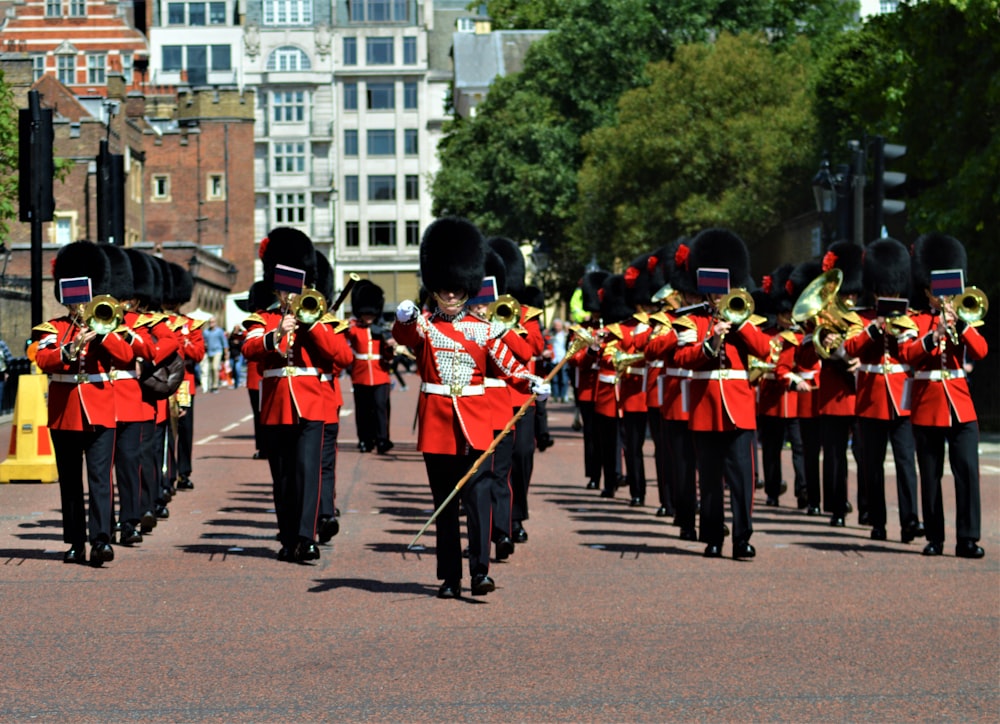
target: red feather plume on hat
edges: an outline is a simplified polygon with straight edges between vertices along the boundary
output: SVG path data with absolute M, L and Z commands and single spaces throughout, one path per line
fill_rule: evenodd
M 675 265 L 679 268 L 687 269 L 687 265 L 690 249 L 686 244 L 679 244 L 674 256 Z
M 832 269 L 836 264 L 838 257 L 832 251 L 828 251 L 824 256 L 822 262 L 822 271 L 826 272 Z
M 626 286 L 630 288 L 634 287 L 640 273 L 637 268 L 630 266 L 624 271 L 624 279 Z
M 57 258 L 53 257 L 50 262 L 50 271 L 53 275 L 54 277 L 54 273 L 56 265 L 56 259 Z
M 598 300 L 599 302 L 603 302 L 605 294 L 605 289 L 601 288 L 597 290 L 597 294 Z
M 659 262 L 658 258 L 654 255 L 650 255 L 647 261 L 647 270 L 652 274 Z
M 270 241 L 269 237 L 265 237 L 261 240 L 258 251 L 258 255 L 259 259 L 263 260 L 265 255 L 266 249 Z
M 790 279 L 785 281 L 785 289 L 786 293 L 790 295 L 794 295 L 795 291 L 795 286 L 792 280 Z
M 765 294 L 771 294 L 773 287 L 773 279 L 771 275 L 765 275 L 762 279 L 762 289 Z

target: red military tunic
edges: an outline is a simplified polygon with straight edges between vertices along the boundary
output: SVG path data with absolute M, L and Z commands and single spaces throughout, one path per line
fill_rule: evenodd
M 818 376 L 813 381 L 819 388 L 814 392 L 813 410 L 817 416 L 835 416 L 854 417 L 856 407 L 856 378 L 854 373 L 848 371 L 846 361 L 835 357 L 828 359 L 821 359 L 814 346 L 812 334 L 806 334 L 799 348 L 796 361 L 799 368 L 805 370 L 819 369 Z
M 960 424 L 977 420 L 966 376 L 962 364 L 965 357 L 972 361 L 982 360 L 988 352 L 988 343 L 977 329 L 960 321 L 955 328 L 962 328 L 956 346 L 945 335 L 936 346 L 931 335 L 938 324 L 939 316 L 926 311 L 913 317 L 917 327 L 917 336 L 900 345 L 900 359 L 913 367 L 912 412 L 912 424 L 931 427 L 951 427 L 953 414 Z
M 144 359 L 158 365 L 179 349 L 179 343 L 167 323 L 167 316 L 159 313 L 138 313 L 130 311 L 125 314 L 125 324 L 131 328 L 131 343 L 137 362 Z M 114 384 L 116 395 L 116 407 L 119 421 L 128 422 L 150 421 L 156 419 L 157 409 L 155 402 L 143 396 L 141 385 L 137 380 L 125 380 L 130 384 L 123 384 L 120 373 Z
M 863 418 L 886 420 L 893 419 L 892 411 L 899 416 L 910 416 L 910 402 L 907 389 L 910 383 L 909 367 L 901 363 L 898 357 L 898 344 L 895 337 L 876 328 L 874 311 L 866 310 L 860 313 L 865 324 L 864 329 L 844 341 L 844 350 L 850 356 L 859 358 L 860 362 L 857 373 L 857 389 L 856 414 Z M 905 337 L 912 338 L 913 333 L 906 333 Z
M 523 331 L 523 337 L 530 347 L 532 360 L 526 365 L 528 371 L 534 372 L 534 358 L 542 354 L 545 347 L 544 334 L 541 325 L 541 318 L 542 310 L 524 305 L 521 308 L 521 315 L 520 326 Z M 530 396 L 527 386 L 521 385 L 519 390 L 516 386 L 509 389 L 513 408 L 519 408 Z
M 774 365 L 774 369 L 764 373 L 760 381 L 758 391 L 758 415 L 787 419 L 798 417 L 798 394 L 792 387 L 795 380 L 795 358 L 802 336 L 789 330 L 785 330 L 772 337 L 771 348 L 768 356 L 764 361 Z
M 756 430 L 756 407 L 755 394 L 748 381 L 748 356 L 753 355 L 763 359 L 770 351 L 770 338 L 749 320 L 728 332 L 718 356 L 712 356 L 706 345 L 716 320 L 709 313 L 700 312 L 687 315 L 696 324 L 699 344 L 676 348 L 674 359 L 678 366 L 691 370 L 690 389 L 689 426 L 692 431 L 727 431 L 737 429 Z
M 178 391 L 177 398 L 182 400 L 186 397 L 190 404 L 196 394 L 197 386 L 194 373 L 195 365 L 203 360 L 205 356 L 205 347 L 201 328 L 204 324 L 204 320 L 195 320 L 180 313 L 171 313 L 169 317 L 169 324 L 177 339 L 179 346 L 179 352 L 185 361 L 185 379 L 181 386 L 186 389 Z M 167 415 L 167 401 L 163 400 L 158 403 L 157 423 L 165 420 Z
M 362 324 L 353 318 L 344 335 L 352 348 L 354 361 L 350 367 L 350 372 L 352 384 L 370 386 L 389 384 L 390 380 L 389 373 L 382 363 L 384 340 L 372 336 L 372 326 Z
M 338 332 L 339 327 L 331 323 L 333 317 L 329 315 L 308 327 L 302 324 L 291 334 L 284 336 L 276 348 L 274 335 L 284 315 L 275 308 L 250 315 L 244 322 L 247 334 L 242 353 L 247 359 L 261 362 L 262 374 L 260 402 L 261 423 L 267 425 L 291 425 L 300 419 L 327 422 L 334 399 L 329 383 L 322 380 L 324 360 L 332 363 L 335 368 L 345 368 L 353 359 L 352 351 L 344 336 Z
M 493 361 L 489 358 L 487 374 L 484 380 L 486 402 L 490 407 L 494 431 L 501 431 L 512 417 L 512 389 L 524 389 L 524 381 L 513 378 L 503 372 Z M 518 362 L 527 367 L 532 358 L 532 347 L 527 341 L 511 329 L 501 338 L 509 348 Z
M 576 400 L 580 402 L 594 402 L 596 391 L 598 368 L 593 354 L 589 354 L 589 347 L 583 347 L 572 355 L 567 363 L 574 368 L 574 385 Z M 582 327 L 590 330 L 590 333 L 596 333 L 596 326 L 586 323 Z
M 687 394 L 686 390 L 691 372 L 677 366 L 674 361 L 675 351 L 684 344 L 679 342 L 677 330 L 671 325 L 650 336 L 644 350 L 647 361 L 663 362 L 662 373 L 657 377 L 656 392 L 656 403 L 660 410 L 661 416 L 665 419 L 680 421 L 687 421 L 689 416 L 685 402 Z M 670 316 L 671 322 L 675 321 Z
M 117 332 L 113 332 L 88 344 L 76 360 L 69 360 L 63 352 L 63 346 L 71 343 L 83 331 L 70 317 L 60 317 L 38 326 L 33 331 L 38 344 L 36 362 L 41 370 L 49 375 L 48 408 L 49 427 L 54 430 L 83 431 L 93 426 L 115 428 L 117 422 L 114 393 L 110 373 L 115 369 L 131 368 L 134 358 L 132 347 Z
M 419 426 L 417 447 L 420 452 L 451 455 L 464 454 L 468 448 L 481 451 L 488 448 L 493 439 L 493 419 L 490 406 L 485 403 L 484 376 L 488 369 L 488 358 L 502 375 L 528 381 L 535 379 L 502 340 L 508 330 L 502 324 L 487 322 L 467 312 L 462 312 L 453 318 L 437 313 L 420 317 L 414 322 L 393 324 L 392 333 L 397 342 L 413 350 L 422 380 L 418 409 Z
M 633 362 L 620 374 L 618 392 L 619 406 L 622 412 L 638 412 L 643 413 L 647 412 L 646 391 L 647 368 L 645 358 Z M 621 323 L 622 339 L 618 346 L 622 353 L 631 355 L 642 353 L 641 346 L 644 337 L 649 331 L 649 326 L 646 322 L 646 314 L 633 316 Z
M 621 407 L 619 403 L 619 389 L 618 376 L 614 361 L 615 351 L 619 349 L 624 335 L 620 324 L 615 323 L 605 327 L 603 331 L 604 341 L 597 361 L 598 367 L 597 383 L 595 395 L 595 412 L 605 417 L 621 417 Z

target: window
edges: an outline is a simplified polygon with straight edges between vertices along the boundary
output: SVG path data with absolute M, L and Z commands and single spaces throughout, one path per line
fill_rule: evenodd
M 349 0 L 349 17 L 351 22 L 405 22 L 408 18 L 408 0 Z
M 395 176 L 387 175 L 373 175 L 368 177 L 368 201 L 394 201 L 396 198 L 396 180 Z
M 409 201 L 419 200 L 419 179 L 417 175 L 406 175 L 404 180 L 405 182 L 405 199 Z
M 226 7 L 224 2 L 211 2 L 209 5 L 209 23 L 212 25 L 226 25 Z
M 228 45 L 213 45 L 211 48 L 211 70 L 216 71 L 228 71 L 232 69 L 231 60 L 231 47 Z
M 74 229 L 74 218 L 68 215 L 64 215 L 54 212 L 55 240 L 55 244 L 64 245 L 72 242 L 75 238 Z
M 414 110 L 418 108 L 417 97 L 417 83 L 414 81 L 405 81 L 403 85 L 404 109 L 410 110 Z
M 303 173 L 305 170 L 305 143 L 301 142 L 290 142 L 286 143 L 275 143 L 274 148 L 274 171 L 279 174 L 284 173 Z
M 344 104 L 344 110 L 358 110 L 358 84 L 355 82 L 351 82 L 343 84 Z
M 152 199 L 158 201 L 166 201 L 170 200 L 170 179 L 169 175 L 154 175 L 152 178 Z
M 457 32 L 466 33 L 471 33 L 475 32 L 475 22 L 473 18 L 459 18 L 456 22 L 456 28 Z
M 421 239 L 420 236 L 420 225 L 418 221 L 405 221 L 405 232 L 406 236 L 405 241 L 406 246 L 411 247 L 419 247 Z
M 418 133 L 417 129 L 404 129 L 404 154 L 409 156 L 418 155 Z
M 163 46 L 162 51 L 162 66 L 164 71 L 180 71 L 183 66 L 183 46 Z
M 369 156 L 378 156 L 395 155 L 395 132 L 391 129 L 386 130 L 368 130 L 367 135 L 367 147 L 366 151 Z
M 39 80 L 45 73 L 45 54 L 37 54 L 32 56 L 33 81 Z
M 896 11 L 898 7 L 898 0 L 880 0 L 879 7 L 880 5 L 880 13 L 883 14 L 891 13 Z
M 129 84 L 133 81 L 134 59 L 134 55 L 130 52 L 122 52 L 120 55 L 122 73 L 126 83 Z
M 86 17 L 86 0 L 70 0 L 70 11 L 69 13 L 71 17 Z
M 66 85 L 73 85 L 76 83 L 75 72 L 75 55 L 61 55 L 57 57 L 57 79 L 62 83 Z
M 306 217 L 306 205 L 304 193 L 294 193 L 282 194 L 275 194 L 275 202 L 274 207 L 276 224 L 300 224 L 305 223 Z
M 207 181 L 207 198 L 210 200 L 225 200 L 225 179 L 224 174 L 209 174 Z
M 344 57 L 343 61 L 344 65 L 352 66 L 357 64 L 357 37 L 345 37 L 343 40 L 343 51 Z
M 312 25 L 312 0 L 264 0 L 264 25 Z
M 372 37 L 366 39 L 366 63 L 369 65 L 385 65 L 394 63 L 394 38 L 390 37 Z
M 359 177 L 356 175 L 345 175 L 344 182 L 344 200 L 348 202 L 355 202 L 359 201 Z
M 184 3 L 168 3 L 168 25 L 185 25 L 185 7 Z
M 392 247 L 396 246 L 396 230 L 397 224 L 393 221 L 371 221 L 368 225 L 368 241 L 369 247 Z
M 287 91 L 273 93 L 273 118 L 275 122 L 302 122 L 304 118 L 305 100 L 303 91 Z
M 188 3 L 188 24 L 192 26 L 205 26 L 207 21 L 206 12 L 206 8 L 204 3 Z
M 355 248 L 359 247 L 360 243 L 359 222 L 355 221 L 347 221 L 345 224 L 345 247 Z
M 62 7 L 61 0 L 46 0 L 46 17 L 62 17 Z
M 366 87 L 367 95 L 367 108 L 370 110 L 392 110 L 395 108 L 394 97 L 394 84 L 390 82 L 369 82 Z
M 406 65 L 415 65 L 417 62 L 417 37 L 408 36 L 403 38 L 403 63 Z
M 305 52 L 298 48 L 291 46 L 282 46 L 273 51 L 269 57 L 267 64 L 267 70 L 272 71 L 306 71 L 311 69 L 311 62 Z
M 344 153 L 345 157 L 357 157 L 359 152 L 358 143 L 358 131 L 355 129 L 344 129 Z
M 106 55 L 102 53 L 87 54 L 87 82 L 91 84 L 106 84 Z

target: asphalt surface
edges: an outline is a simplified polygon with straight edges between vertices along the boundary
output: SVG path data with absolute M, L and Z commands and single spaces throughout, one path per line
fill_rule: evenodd
M 343 417 L 337 481 L 343 528 L 314 565 L 279 563 L 267 464 L 254 459 L 249 402 L 244 390 L 199 396 L 196 401 L 194 490 L 177 493 L 168 518 L 134 549 L 116 545 L 116 560 L 99 569 L 63 564 L 58 485 L 0 484 L 0 721 L 146 722 L 467 721 L 583 722 L 752 721 L 1000 721 L 1000 444 L 984 441 L 981 461 L 985 560 L 955 559 L 951 478 L 945 480 L 948 538 L 942 558 L 922 557 L 923 541 L 900 544 L 892 465 L 888 465 L 889 541 L 874 543 L 852 514 L 843 530 L 802 514 L 786 494 L 780 508 L 766 508 L 759 490 L 754 515 L 756 560 L 734 561 L 727 541 L 722 559 L 703 559 L 701 544 L 681 541 L 669 518 L 655 518 L 655 486 L 644 508 L 629 508 L 624 497 L 606 501 L 584 487 L 581 437 L 570 429 L 572 407 L 550 405 L 555 446 L 536 457 L 527 543 L 491 569 L 499 588 L 487 596 L 460 600 L 437 600 L 432 528 L 416 552 L 406 547 L 433 509 L 413 430 L 416 384 L 393 393 L 392 435 L 397 447 L 386 457 L 357 452 L 353 416 Z M 11 423 L 0 424 L 0 449 L 6 450 Z M 647 442 L 646 475 L 653 478 L 652 445 Z

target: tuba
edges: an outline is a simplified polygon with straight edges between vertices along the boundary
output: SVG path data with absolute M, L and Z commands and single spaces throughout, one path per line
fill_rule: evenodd
M 502 295 L 488 305 L 486 318 L 490 321 L 501 322 L 508 330 L 516 328 L 520 324 L 521 311 L 521 307 L 518 301 L 512 295 Z
M 84 307 L 81 314 L 84 324 L 99 335 L 107 335 L 114 331 L 119 325 L 123 318 L 123 306 L 119 301 L 110 295 L 105 294 L 94 297 Z
M 316 322 L 326 314 L 327 308 L 326 300 L 323 294 L 311 288 L 305 290 L 300 294 L 296 296 L 291 305 L 290 311 L 301 324 L 312 324 Z
M 752 296 L 745 290 L 741 288 L 732 290 L 720 300 L 717 309 L 717 316 L 734 325 L 739 325 L 746 321 L 753 314 L 755 305 Z
M 823 344 L 824 332 L 839 335 L 846 335 L 850 329 L 858 325 L 857 319 L 851 319 L 856 316 L 837 294 L 843 282 L 843 273 L 840 269 L 834 268 L 822 274 L 809 283 L 802 292 L 792 311 L 793 320 L 800 323 L 812 320 L 816 323 L 813 335 L 813 344 L 819 356 L 824 359 L 829 359 L 834 350 Z

